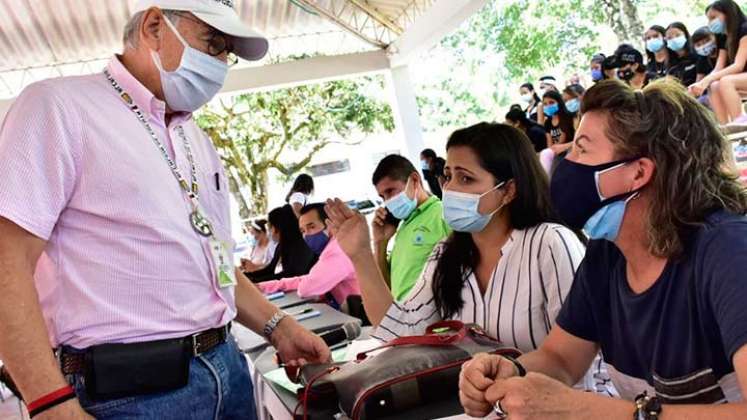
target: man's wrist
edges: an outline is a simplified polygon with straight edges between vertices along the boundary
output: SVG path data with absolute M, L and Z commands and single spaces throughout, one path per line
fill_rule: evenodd
M 273 337 L 279 329 L 282 322 L 290 316 L 282 310 L 277 310 L 272 316 L 265 324 L 263 330 L 263 334 L 267 340 L 272 342 Z

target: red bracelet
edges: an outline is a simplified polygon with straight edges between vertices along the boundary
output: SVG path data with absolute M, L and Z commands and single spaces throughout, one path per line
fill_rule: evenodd
M 41 397 L 26 405 L 31 418 L 38 414 L 75 397 L 75 390 L 69 385 L 66 386 Z

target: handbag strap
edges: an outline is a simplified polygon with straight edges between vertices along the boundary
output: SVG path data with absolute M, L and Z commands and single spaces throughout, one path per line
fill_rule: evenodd
M 460 321 L 451 320 L 438 322 L 431 325 L 426 329 L 426 334 L 419 336 L 407 336 L 399 337 L 384 344 L 378 347 L 358 354 L 356 358 L 358 362 L 366 359 L 368 354 L 385 348 L 409 345 L 440 346 L 446 346 L 455 344 L 460 342 L 466 337 L 468 330 L 466 326 Z M 448 334 L 445 332 L 453 332 Z

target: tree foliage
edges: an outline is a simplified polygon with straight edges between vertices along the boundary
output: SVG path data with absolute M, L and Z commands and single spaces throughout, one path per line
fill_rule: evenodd
M 266 213 L 268 200 L 267 193 L 268 171 L 275 169 L 286 177 L 291 177 L 309 164 L 316 153 L 335 142 L 350 143 L 360 142 L 365 135 L 380 130 L 392 131 L 394 127 L 393 117 L 389 105 L 365 94 L 366 90 L 372 87 L 378 89 L 383 88 L 382 78 L 362 78 L 355 80 L 343 80 L 248 94 L 217 100 L 202 109 L 197 116 L 197 123 L 208 135 L 218 151 L 227 171 L 232 192 L 239 203 L 242 217 Z M 296 156 L 296 160 L 289 160 L 288 156 Z

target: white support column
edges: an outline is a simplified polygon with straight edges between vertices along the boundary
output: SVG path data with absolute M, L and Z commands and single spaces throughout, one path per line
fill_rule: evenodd
M 387 74 L 387 83 L 391 96 L 391 104 L 395 122 L 397 138 L 401 141 L 404 146 L 403 154 L 410 159 L 416 168 L 420 169 L 420 152 L 425 148 L 416 97 L 409 73 L 409 67 L 405 65 L 393 68 Z
M 2 121 L 4 120 L 6 114 L 10 108 L 14 101 L 14 99 L 0 99 L 0 125 L 2 125 Z

